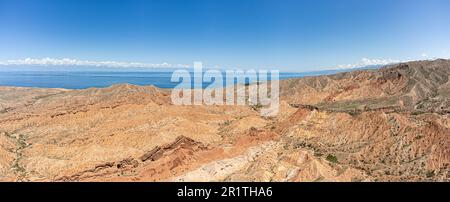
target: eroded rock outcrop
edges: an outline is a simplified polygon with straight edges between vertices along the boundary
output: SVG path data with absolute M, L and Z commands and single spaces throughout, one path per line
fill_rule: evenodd
M 281 82 L 281 92 L 280 111 L 277 117 L 261 117 L 255 107 L 243 106 L 175 106 L 170 103 L 170 91 L 149 86 L 115 85 L 108 88 L 78 90 L 0 87 L 0 181 L 450 181 L 450 122 L 448 118 L 450 109 L 450 61 L 444 60 L 412 62 L 389 66 L 376 70 L 361 70 L 333 75 L 290 79 Z

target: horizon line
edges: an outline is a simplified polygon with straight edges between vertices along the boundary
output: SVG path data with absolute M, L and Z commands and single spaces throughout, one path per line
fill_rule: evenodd
M 46 57 L 42 58 L 28 58 L 30 57 L 24 59 L 0 60 L 0 67 L 20 66 L 35 67 L 39 66 L 42 67 L 58 67 L 85 68 L 90 67 L 120 70 L 121 69 L 167 69 L 182 68 L 186 69 L 193 68 L 193 65 L 183 64 L 173 64 L 165 62 L 161 63 L 128 62 L 108 61 L 102 61 L 82 60 L 67 58 L 62 58 L 62 59 Z M 315 70 L 309 70 L 295 71 L 291 70 L 282 72 L 293 72 L 304 73 L 320 71 L 334 71 L 354 69 L 377 66 L 383 66 L 413 61 L 433 60 L 442 59 L 449 59 L 447 58 L 439 58 L 435 57 L 433 58 L 400 60 L 388 59 L 376 59 L 362 58 L 359 62 L 351 64 L 339 65 L 332 67 L 321 67 Z M 219 69 L 223 70 L 232 69 L 254 69 L 252 68 L 229 68 L 216 65 L 214 66 L 204 66 L 205 69 Z M 276 68 L 272 67 L 270 68 L 254 68 L 257 69 L 277 69 L 281 71 L 282 68 Z

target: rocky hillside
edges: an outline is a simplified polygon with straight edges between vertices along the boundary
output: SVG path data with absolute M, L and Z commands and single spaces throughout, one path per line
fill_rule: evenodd
M 384 67 L 378 70 L 357 71 L 327 76 L 312 77 L 301 79 L 292 79 L 283 81 L 282 88 L 282 93 L 286 100 L 290 103 L 310 105 L 314 105 L 322 109 L 352 111 L 361 111 L 385 109 L 413 111 L 418 113 L 433 112 L 445 114 L 450 111 L 450 105 L 449 101 L 450 93 L 449 79 L 450 71 L 450 62 L 447 60 L 436 60 L 434 61 L 422 61 L 405 63 Z
M 247 106 L 173 106 L 170 101 L 170 92 L 149 86 L 115 85 L 108 88 L 77 90 L 0 87 L 0 181 L 243 181 L 450 181 L 450 122 L 448 118 L 450 107 L 450 61 L 445 60 L 410 62 L 389 66 L 376 70 L 361 70 L 333 75 L 284 80 L 280 83 L 281 91 L 281 101 L 280 112 L 277 117 L 267 118 L 259 116 L 258 108 Z

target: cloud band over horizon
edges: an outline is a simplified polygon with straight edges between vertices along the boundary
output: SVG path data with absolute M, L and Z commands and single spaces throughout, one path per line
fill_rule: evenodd
M 163 63 L 153 63 L 131 62 L 105 61 L 94 61 L 73 59 L 67 58 L 59 59 L 46 57 L 46 58 L 37 59 L 35 58 L 29 58 L 12 60 L 0 61 L 0 65 L 27 65 L 50 66 L 88 66 L 101 67 L 124 68 L 187 68 L 191 65 L 181 64 L 170 64 L 165 62 Z
M 19 59 L 0 61 L 0 66 L 17 66 L 21 65 L 26 66 L 66 66 L 71 67 L 77 66 L 90 67 L 121 68 L 187 68 L 192 67 L 192 65 L 184 64 L 171 64 L 166 62 L 162 63 L 154 63 L 132 62 L 106 61 L 101 61 L 81 60 L 68 58 L 64 58 L 60 59 L 47 57 L 45 58 L 31 58 Z M 404 62 L 413 61 L 412 59 L 406 60 L 384 59 L 378 59 L 362 58 L 359 62 L 351 64 L 342 64 L 331 67 L 324 67 L 316 69 L 318 70 L 347 69 L 357 68 L 369 66 L 383 65 L 387 65 Z M 426 58 L 429 59 L 438 59 L 436 58 Z M 221 67 L 215 66 L 216 69 Z

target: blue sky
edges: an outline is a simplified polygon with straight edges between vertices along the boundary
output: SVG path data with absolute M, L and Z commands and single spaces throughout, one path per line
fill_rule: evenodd
M 207 66 L 250 68 L 276 68 L 288 71 L 306 71 L 346 66 L 351 67 L 364 64 L 381 63 L 388 61 L 423 59 L 437 57 L 450 58 L 450 1 L 446 0 L 275 0 L 164 0 L 157 1 L 147 0 L 136 1 L 75 0 L 0 0 L 0 61 L 17 60 L 28 58 L 67 58 L 89 61 L 111 61 L 134 62 L 157 64 L 190 64 L 194 61 L 202 61 Z

